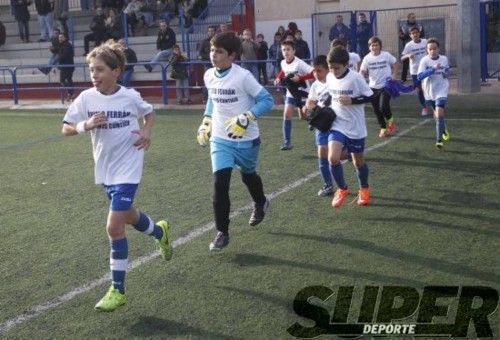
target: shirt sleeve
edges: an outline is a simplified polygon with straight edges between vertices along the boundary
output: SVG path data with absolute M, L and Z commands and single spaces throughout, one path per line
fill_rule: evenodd
M 63 119 L 63 123 L 73 124 L 77 124 L 77 123 L 85 120 L 88 118 L 84 109 L 82 95 L 80 95 L 71 103 L 67 110 Z
M 387 55 L 387 60 L 389 61 L 390 65 L 392 65 L 396 63 L 397 61 L 397 59 L 391 54 L 387 52 L 386 57 Z
M 358 74 L 360 76 L 355 78 L 358 85 L 359 93 L 360 96 L 369 97 L 373 95 L 373 92 L 362 76 Z
M 317 96 L 317 81 L 319 80 L 317 80 L 311 85 L 310 90 L 307 99 L 313 101 L 317 102 L 318 101 Z
M 145 101 L 143 99 L 140 94 L 136 91 L 132 89 L 135 101 L 136 108 L 138 113 L 138 117 L 142 117 L 152 112 L 153 112 L 153 106 Z

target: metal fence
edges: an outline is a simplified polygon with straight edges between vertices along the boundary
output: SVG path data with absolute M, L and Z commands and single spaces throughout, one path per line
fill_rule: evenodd
M 484 82 L 488 78 L 497 77 L 500 81 L 500 0 L 494 0 L 490 1 L 485 1 L 480 4 L 481 30 L 480 38 L 481 40 L 481 77 Z
M 312 15 L 313 34 L 314 38 L 313 45 L 314 54 L 324 54 L 328 52 L 330 40 L 329 35 L 330 30 L 336 18 L 339 14 L 343 19 L 343 23 L 349 27 L 350 33 L 348 41 L 349 49 L 355 51 L 356 40 L 357 36 L 356 27 L 358 23 L 358 14 L 365 13 L 368 22 L 371 24 L 374 34 L 382 40 L 383 44 L 383 49 L 389 52 L 395 56 L 399 56 L 404 46 L 399 38 L 398 32 L 400 25 L 406 21 L 409 13 L 415 13 L 418 23 L 424 27 L 425 38 L 433 36 L 438 38 L 441 44 L 441 52 L 447 55 L 452 66 L 456 66 L 458 30 L 458 22 L 456 5 L 448 5 L 421 7 L 413 7 L 372 11 L 368 10 L 364 11 L 317 13 Z

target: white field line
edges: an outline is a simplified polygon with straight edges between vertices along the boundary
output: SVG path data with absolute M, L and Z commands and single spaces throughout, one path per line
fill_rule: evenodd
M 51 300 L 28 309 L 21 314 L 0 324 L 0 333 L 4 333 L 15 327 L 40 315 L 45 312 L 73 299 L 78 296 L 106 283 L 110 280 L 108 273 L 102 277 L 77 287 L 69 292 L 59 296 Z M 175 249 L 203 235 L 216 227 L 213 221 L 208 223 L 195 229 L 184 236 L 177 238 L 172 244 Z M 366 153 L 383 147 L 390 143 L 394 142 L 402 136 L 430 121 L 430 119 L 425 119 L 407 129 L 400 131 L 396 135 L 386 139 L 382 142 L 376 144 L 365 149 Z M 295 188 L 300 186 L 319 175 L 317 171 L 307 175 L 300 179 L 287 185 L 272 193 L 267 195 L 271 200 Z M 159 252 L 157 251 L 148 255 L 140 257 L 129 263 L 128 272 L 146 263 L 159 256 Z M 237 209 L 231 213 L 230 217 L 233 218 L 252 208 L 254 204 L 250 203 Z

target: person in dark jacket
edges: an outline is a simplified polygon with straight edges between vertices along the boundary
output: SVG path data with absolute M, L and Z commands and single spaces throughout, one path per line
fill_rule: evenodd
M 306 61 L 311 58 L 311 55 L 310 50 L 308 44 L 305 40 L 302 39 L 302 32 L 301 30 L 297 30 L 294 35 L 295 39 L 296 53 L 295 55 L 299 58 Z
M 420 38 L 425 38 L 424 28 L 421 24 L 417 23 L 415 13 L 408 13 L 407 21 L 402 24 L 399 28 L 399 38 L 401 42 L 401 46 L 400 51 L 402 51 L 407 43 L 411 40 L 410 33 L 411 29 L 414 27 L 418 28 L 420 33 Z M 401 79 L 404 83 L 407 80 L 410 58 L 405 58 L 402 62 L 403 68 L 402 66 Z
M 18 22 L 19 34 L 21 41 L 26 43 L 30 42 L 29 36 L 30 36 L 29 30 L 29 26 L 30 14 L 28 8 L 31 4 L 31 2 L 27 0 L 11 0 L 12 11 L 16 21 Z
M 365 13 L 360 12 L 358 17 L 360 21 L 356 27 L 357 47 L 357 52 L 361 59 L 363 59 L 365 55 L 369 53 L 368 41 L 373 35 L 373 29 L 371 24 L 367 21 Z
M 95 41 L 95 46 L 99 46 L 105 39 L 107 35 L 106 26 L 105 22 L 106 18 L 101 7 L 96 9 L 96 15 L 92 19 L 90 26 L 91 33 L 86 34 L 84 37 L 84 57 L 89 53 L 89 45 L 90 41 Z
M 156 43 L 156 46 L 159 51 L 153 58 L 149 63 L 157 63 L 161 60 L 169 60 L 172 53 L 172 49 L 176 42 L 176 36 L 174 31 L 169 27 L 169 23 L 165 20 L 161 20 Z M 150 73 L 154 69 L 155 65 L 145 64 L 144 66 Z
M 59 60 L 60 80 L 61 86 L 67 88 L 67 95 L 66 100 L 71 102 L 74 98 L 74 94 L 73 83 L 72 78 L 74 70 L 74 50 L 72 45 L 69 41 L 67 37 L 64 33 L 59 33 L 59 40 L 60 44 L 59 49 Z M 66 65 L 72 65 L 70 66 L 64 66 Z
M 35 5 L 37 12 L 38 16 L 38 20 L 40 28 L 40 42 L 44 42 L 49 41 L 53 28 L 52 4 L 50 0 L 35 0 Z
M 125 54 L 127 64 L 126 64 L 124 69 L 121 75 L 119 82 L 122 86 L 126 87 L 130 87 L 130 82 L 132 75 L 134 71 L 134 65 L 129 65 L 132 64 L 137 63 L 138 60 L 135 51 L 131 48 L 127 46 L 125 40 L 120 38 L 119 43 L 122 45 L 124 54 Z
M 112 39 L 116 41 L 124 37 L 123 16 L 123 12 L 118 12 L 111 8 L 108 12 L 108 16 L 105 21 L 106 29 L 106 39 Z
M 268 45 L 266 41 L 264 39 L 264 35 L 262 34 L 258 34 L 256 40 L 259 46 L 257 50 L 257 59 L 261 61 L 263 61 L 258 63 L 258 80 L 262 85 L 266 86 L 268 83 L 267 67 L 268 53 Z M 262 74 L 262 82 L 260 82 L 260 77 Z
M 189 90 L 189 82 L 188 65 L 184 63 L 188 61 L 187 56 L 183 54 L 179 46 L 174 44 L 172 51 L 172 53 L 169 59 L 169 63 L 171 66 L 171 72 L 170 77 L 176 80 L 176 88 L 177 104 L 190 104 L 191 102 Z
M 59 62 L 59 48 L 60 44 L 59 40 L 59 36 L 61 32 L 58 28 L 54 28 L 53 30 L 53 34 L 51 38 L 51 46 L 49 47 L 51 54 L 51 56 L 48 62 L 49 67 L 43 67 L 39 68 L 40 71 L 46 75 L 49 74 L 52 69 L 52 66 L 58 64 Z

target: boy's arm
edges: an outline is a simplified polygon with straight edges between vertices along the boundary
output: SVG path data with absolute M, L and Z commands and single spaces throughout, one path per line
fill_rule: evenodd
M 202 122 L 197 131 L 197 141 L 199 145 L 204 147 L 208 144 L 211 134 L 211 127 L 213 108 L 213 104 L 212 100 L 209 95 L 207 102 Z
M 392 65 L 391 63 L 392 77 L 393 79 L 397 79 L 397 72 L 399 69 L 399 62 L 396 60 Z
M 151 137 L 152 129 L 156 119 L 156 116 L 155 112 L 150 112 L 143 117 L 143 127 L 139 130 L 135 130 L 131 132 L 139 136 L 139 138 L 134 144 L 134 146 L 138 147 L 138 151 L 139 150 L 144 148 L 146 151 L 149 147 L 151 142 Z
M 255 98 L 256 103 L 248 110 L 257 118 L 259 118 L 264 115 L 263 114 L 271 109 L 274 103 L 273 97 L 271 95 L 265 88 L 262 88 L 259 92 Z
M 76 123 L 71 123 L 63 120 L 62 134 L 66 136 L 71 136 L 84 133 L 93 129 L 100 125 L 101 125 L 107 122 L 107 118 L 104 112 L 96 114 L 86 120 L 81 121 Z

